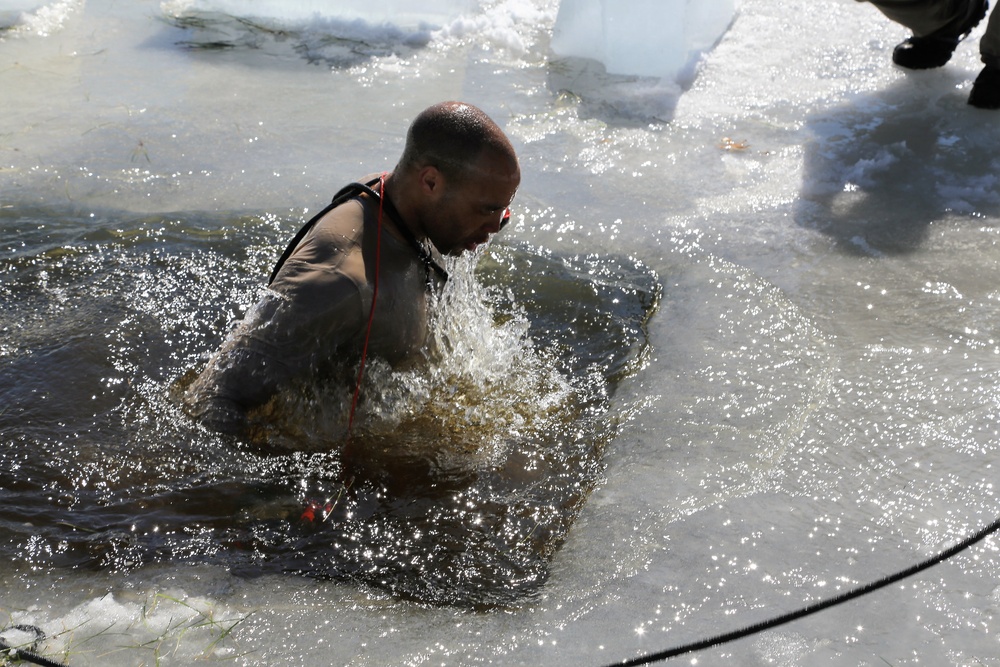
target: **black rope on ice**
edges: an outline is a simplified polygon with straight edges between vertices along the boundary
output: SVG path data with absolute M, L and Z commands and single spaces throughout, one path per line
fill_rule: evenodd
M 909 568 L 887 576 L 879 580 L 848 591 L 835 597 L 821 601 L 795 611 L 753 624 L 741 629 L 725 633 L 670 649 L 614 663 L 607 667 L 632 667 L 644 665 L 730 642 L 783 625 L 878 590 L 918 573 L 942 562 L 973 546 L 1000 529 L 1000 518 L 989 525 L 950 548 Z
M 17 630 L 34 634 L 35 638 L 31 645 L 31 650 L 13 647 L 0 636 L 0 654 L 5 654 L 9 660 L 27 662 L 46 667 L 68 667 L 62 663 L 55 662 L 36 653 L 38 644 L 45 639 L 46 635 L 41 629 L 33 625 L 16 624 L 5 627 L 2 631 Z

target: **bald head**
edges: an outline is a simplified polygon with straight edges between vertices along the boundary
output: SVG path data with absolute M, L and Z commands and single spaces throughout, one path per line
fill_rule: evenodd
M 500 128 L 481 110 L 471 105 L 458 102 L 445 102 L 429 107 L 415 118 L 408 131 L 404 151 L 399 163 L 386 182 L 386 196 L 390 197 L 400 215 L 401 223 L 419 239 L 428 238 L 441 253 L 460 254 L 485 243 L 500 230 L 506 212 L 520 184 L 520 170 L 513 147 Z
M 485 154 L 516 166 L 517 161 L 514 149 L 498 125 L 481 110 L 474 106 L 460 102 L 450 101 L 434 105 L 426 109 L 415 118 L 408 131 L 404 151 L 397 168 L 401 171 L 417 170 L 426 166 L 434 166 L 450 180 L 460 181 L 479 163 L 479 158 Z

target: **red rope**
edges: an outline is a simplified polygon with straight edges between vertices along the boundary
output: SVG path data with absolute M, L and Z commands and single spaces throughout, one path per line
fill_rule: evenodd
M 385 180 L 386 174 L 384 171 L 379 178 L 379 204 L 377 224 L 375 270 L 374 276 L 372 300 L 360 364 L 350 411 L 347 433 L 347 437 L 350 438 L 363 377 L 368 347 L 375 311 L 378 292 L 380 259 L 381 234 L 383 211 L 383 204 L 385 197 Z

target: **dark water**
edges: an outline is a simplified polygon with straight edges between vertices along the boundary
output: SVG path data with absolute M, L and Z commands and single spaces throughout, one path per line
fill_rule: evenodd
M 0 349 L 0 456 L 5 474 L 0 482 L 0 555 L 39 571 L 75 568 L 124 572 L 151 562 L 212 562 L 249 578 L 273 571 L 349 580 L 426 602 L 485 607 L 508 604 L 536 591 L 547 576 L 548 563 L 602 472 L 602 453 L 624 415 L 610 412 L 609 399 L 619 382 L 642 368 L 646 347 L 644 324 L 660 298 L 657 276 L 636 261 L 594 256 L 560 257 L 530 247 L 496 246 L 479 260 L 475 271 L 456 265 L 457 286 L 441 296 L 435 353 L 422 370 L 399 373 L 375 364 L 366 377 L 361 425 L 346 452 L 342 442 L 322 439 L 322 421 L 341 418 L 323 407 L 344 398 L 318 392 L 297 415 L 298 425 L 246 443 L 210 433 L 184 416 L 176 399 L 183 378 L 199 367 L 255 298 L 277 251 L 297 221 L 274 215 L 128 215 L 14 207 L 0 210 L 3 250 Z M 310 502 L 315 504 L 314 521 L 301 519 Z

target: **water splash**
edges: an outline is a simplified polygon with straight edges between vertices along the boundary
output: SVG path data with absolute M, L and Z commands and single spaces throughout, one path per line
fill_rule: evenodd
M 357 432 L 346 453 L 336 431 L 343 428 L 348 388 L 319 387 L 297 396 L 289 414 L 297 428 L 270 432 L 269 449 L 210 433 L 184 415 L 174 398 L 177 378 L 201 365 L 240 312 L 250 305 L 281 235 L 272 217 L 205 216 L 125 218 L 112 212 L 98 215 L 21 209 L 2 220 L 9 249 L 2 312 L 11 324 L 2 337 L 6 448 L 0 454 L 10 474 L 1 489 L 0 521 L 13 536 L 2 553 L 36 572 L 71 567 L 127 572 L 158 561 L 216 563 L 248 577 L 278 571 L 354 581 L 427 602 L 477 607 L 516 604 L 546 581 L 550 560 L 603 471 L 602 454 L 615 432 L 616 410 L 609 401 L 621 379 L 641 366 L 644 322 L 658 300 L 658 278 L 633 261 L 595 257 L 558 257 L 530 248 L 497 247 L 449 267 L 454 278 L 436 301 L 432 344 L 419 364 L 401 370 L 373 361 L 366 375 Z M 323 522 L 300 523 L 306 499 L 320 499 Z

